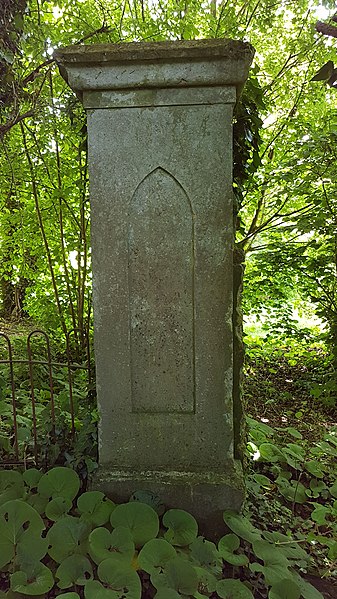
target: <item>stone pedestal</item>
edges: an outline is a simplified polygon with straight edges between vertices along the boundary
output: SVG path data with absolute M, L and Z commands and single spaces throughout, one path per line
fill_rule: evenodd
M 149 489 L 159 494 L 167 505 L 188 509 L 205 523 L 218 518 L 224 508 L 239 509 L 243 498 L 243 483 L 240 463 L 235 458 L 234 439 L 238 438 L 234 414 L 241 412 L 233 403 L 233 373 L 234 369 L 233 288 L 232 112 L 238 93 L 246 78 L 253 53 L 250 44 L 228 40 L 202 40 L 193 42 L 141 43 L 69 47 L 55 53 L 62 72 L 87 109 L 92 221 L 92 245 L 97 388 L 100 413 L 99 436 L 99 470 L 94 484 L 116 499 L 125 501 L 136 489 Z

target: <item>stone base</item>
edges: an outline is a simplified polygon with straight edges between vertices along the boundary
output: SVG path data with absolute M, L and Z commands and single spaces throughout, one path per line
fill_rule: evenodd
M 199 523 L 199 533 L 212 540 L 217 540 L 227 532 L 222 515 L 224 510 L 228 509 L 240 511 L 244 498 L 244 483 L 241 463 L 237 460 L 226 463 L 225 473 L 199 472 L 184 472 L 144 471 L 118 470 L 112 465 L 100 466 L 90 482 L 90 488 L 104 492 L 109 498 L 118 503 L 127 502 L 135 491 L 150 491 L 157 494 L 167 509 L 174 508 L 183 509 L 192 513 Z

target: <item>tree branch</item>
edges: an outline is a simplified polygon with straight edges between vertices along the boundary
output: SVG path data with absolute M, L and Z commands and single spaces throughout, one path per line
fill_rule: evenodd
M 3 137 L 5 133 L 18 123 L 25 119 L 33 116 L 34 114 L 34 110 L 30 110 L 25 113 L 18 115 L 4 125 L 0 125 L 0 139 Z
M 325 35 L 332 37 L 337 38 L 337 27 L 333 25 L 319 21 L 317 21 L 315 25 L 315 27 L 316 31 Z
M 55 62 L 55 58 L 50 58 L 39 65 L 28 75 L 22 80 L 21 85 L 24 86 L 29 82 L 34 80 L 42 69 L 47 66 Z M 87 34 L 77 41 L 74 45 L 79 45 L 88 39 L 98 34 L 105 33 L 109 32 L 109 27 L 104 24 L 102 26 L 94 31 Z

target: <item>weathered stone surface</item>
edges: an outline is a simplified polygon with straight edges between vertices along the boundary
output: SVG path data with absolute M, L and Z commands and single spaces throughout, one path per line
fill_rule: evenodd
M 223 40 L 203 40 L 195 42 L 178 42 L 58 49 L 56 56 L 72 87 L 79 92 L 87 109 L 91 190 L 95 345 L 98 397 L 100 411 L 99 442 L 100 468 L 95 484 L 120 499 L 126 499 L 137 488 L 149 488 L 162 495 L 165 503 L 190 510 L 206 522 L 208 517 L 221 519 L 221 509 L 240 507 L 243 496 L 242 476 L 234 445 L 240 437 L 233 427 L 242 417 L 238 390 L 240 352 L 236 350 L 236 364 L 233 370 L 234 323 L 236 327 L 233 293 L 232 112 L 238 91 L 245 81 L 253 51 L 248 44 Z

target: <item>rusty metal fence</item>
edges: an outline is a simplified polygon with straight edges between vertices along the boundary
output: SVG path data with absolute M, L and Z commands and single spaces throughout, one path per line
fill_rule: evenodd
M 0 331 L 1 352 L 0 367 L 8 367 L 6 375 L 8 386 L 5 392 L 7 396 L 8 404 L 0 401 L 0 405 L 11 405 L 10 426 L 9 431 L 7 418 L 7 426 L 6 450 L 0 451 L 0 467 L 5 467 L 17 465 L 25 465 L 29 462 L 37 465 L 41 462 L 40 446 L 38 440 L 38 428 L 40 424 L 37 409 L 38 404 L 37 391 L 34 374 L 37 367 L 45 367 L 47 373 L 43 388 L 48 390 L 48 416 L 50 420 L 50 428 L 46 434 L 49 436 L 49 444 L 56 443 L 56 437 L 57 417 L 56 413 L 55 372 L 66 369 L 66 373 L 70 420 L 68 435 L 70 442 L 74 442 L 76 436 L 74 398 L 74 371 L 85 371 L 88 389 L 92 383 L 92 371 L 89 340 L 85 339 L 85 360 L 82 364 L 72 361 L 71 344 L 71 335 L 77 335 L 75 330 L 69 332 L 65 341 L 65 349 L 66 361 L 61 362 L 52 360 L 51 343 L 48 334 L 42 330 L 36 329 L 29 333 L 26 342 L 26 358 L 15 358 L 11 338 L 5 333 Z M 27 394 L 30 402 L 31 414 L 31 430 L 32 434 L 29 449 L 25 448 L 25 455 L 23 455 L 20 446 L 19 430 L 20 408 L 17 393 L 15 370 L 16 365 L 20 365 L 27 369 L 28 385 Z M 34 347 L 34 339 L 38 337 L 43 340 L 45 358 L 36 357 Z M 1 425 L 4 421 L 4 416 L 0 409 L 0 441 L 1 439 Z

